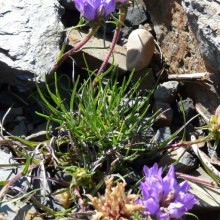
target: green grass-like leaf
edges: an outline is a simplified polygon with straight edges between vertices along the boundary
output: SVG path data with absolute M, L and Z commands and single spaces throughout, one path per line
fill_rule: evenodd
M 80 77 L 77 78 L 68 96 L 63 97 L 59 80 L 55 73 L 54 82 L 52 86 L 47 83 L 44 92 L 39 86 L 37 88 L 44 107 L 44 113 L 36 113 L 48 120 L 48 129 L 51 122 L 57 122 L 59 132 L 68 132 L 66 137 L 71 142 L 70 152 L 62 152 L 58 150 L 54 153 L 59 157 L 62 157 L 63 164 L 68 168 L 73 166 L 78 170 L 84 170 L 91 180 L 89 186 L 78 176 L 83 173 L 68 171 L 68 175 L 73 175 L 74 186 L 79 185 L 92 188 L 97 187 L 96 183 L 101 181 L 105 173 L 122 172 L 122 176 L 127 174 L 123 172 L 123 166 L 132 166 L 132 162 L 143 160 L 142 163 L 145 164 L 148 156 L 152 157 L 156 152 L 150 147 L 153 134 L 147 134 L 160 112 L 151 113 L 150 100 L 154 89 L 141 96 L 139 90 L 142 78 L 133 84 L 132 79 L 134 71 L 128 77 L 124 77 L 123 80 L 119 80 L 117 74 L 117 69 L 112 66 L 101 76 L 96 76 L 94 72 L 90 72 L 88 65 L 87 67 L 89 75 L 88 79 L 81 81 Z M 121 166 L 114 166 L 116 160 Z M 93 87 L 94 77 L 97 84 Z M 105 75 L 110 73 L 109 77 Z M 57 141 L 58 146 L 60 141 Z

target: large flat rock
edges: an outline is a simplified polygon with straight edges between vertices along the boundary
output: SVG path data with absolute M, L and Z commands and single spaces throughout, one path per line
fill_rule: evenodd
M 37 80 L 42 81 L 46 72 L 50 69 L 51 65 L 55 61 L 59 51 L 61 36 L 61 32 L 63 26 L 60 20 L 63 12 L 64 12 L 62 7 L 57 0 L 49 0 L 51 1 L 41 0 L 30 1 L 28 0 L 0 0 L 0 77 L 0 81 L 15 85 L 21 88 L 26 89 L 34 85 L 33 84 L 35 74 Z
M 99 68 L 106 57 L 107 53 L 108 53 L 111 42 L 106 40 L 105 43 L 103 39 L 95 37 L 92 37 L 82 49 L 80 52 L 75 54 L 73 58 L 74 58 L 77 64 L 83 67 L 86 67 L 86 65 L 82 55 L 83 52 L 85 55 L 86 60 L 89 66 L 92 70 L 96 69 L 100 69 Z M 113 51 L 113 55 L 110 57 L 109 61 L 109 65 L 111 65 L 114 61 L 114 65 L 116 65 L 119 67 L 120 71 L 124 72 L 127 71 L 126 62 L 126 48 L 122 46 L 118 45 L 115 45 L 115 47 Z M 80 31 L 80 32 L 76 30 L 72 30 L 69 35 L 70 45 L 74 46 L 74 45 L 82 40 L 87 34 L 87 33 Z

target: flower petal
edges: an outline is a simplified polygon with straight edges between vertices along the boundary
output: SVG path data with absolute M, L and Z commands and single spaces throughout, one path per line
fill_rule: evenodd
M 176 203 L 172 203 L 167 207 L 169 208 L 167 208 L 170 214 L 170 217 L 175 218 L 179 218 L 184 214 L 186 210 L 185 209 L 184 204 L 178 202 Z
M 115 0 L 104 0 L 103 3 L 105 10 L 105 16 L 107 16 L 115 10 L 116 4 Z
M 84 11 L 83 16 L 87 19 L 91 21 L 93 21 L 95 19 L 96 13 L 96 8 L 91 4 L 87 1 L 84 3 Z
M 78 11 L 87 19 L 91 21 L 95 21 L 97 19 L 103 19 L 107 17 L 110 13 L 114 11 L 116 7 L 115 2 L 115 0 L 75 0 L 75 6 Z
M 163 195 L 164 193 L 163 197 L 166 198 L 170 191 L 177 191 L 179 188 L 178 184 L 175 178 L 175 172 L 174 167 L 175 166 L 171 165 L 169 170 L 167 174 L 163 179 Z
M 170 220 L 170 218 L 168 214 L 160 211 L 158 211 L 156 215 L 156 219 L 159 220 Z
M 147 208 L 149 211 L 151 215 L 155 215 L 158 211 L 160 207 L 159 202 L 155 200 L 154 200 L 151 198 L 146 201 Z

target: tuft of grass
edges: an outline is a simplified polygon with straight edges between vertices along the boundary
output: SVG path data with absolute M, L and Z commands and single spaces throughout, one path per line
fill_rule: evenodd
M 36 113 L 48 120 L 48 132 L 52 122 L 58 123 L 58 135 L 56 138 L 55 154 L 67 175 L 72 175 L 72 182 L 71 186 L 81 186 L 88 189 L 97 191 L 99 187 L 103 184 L 103 177 L 110 174 L 119 173 L 136 181 L 139 179 L 138 174 L 134 172 L 135 168 L 140 174 L 143 166 L 156 154 L 156 146 L 152 143 L 153 135 L 152 126 L 160 112 L 152 113 L 150 106 L 150 101 L 154 90 L 146 92 L 144 95 L 140 95 L 140 88 L 141 79 L 132 85 L 132 79 L 133 73 L 119 82 L 115 68 L 110 72 L 110 78 L 104 80 L 100 77 L 96 77 L 97 83 L 96 87 L 93 86 L 94 75 L 90 74 L 89 78 L 81 82 L 79 76 L 76 80 L 69 96 L 62 97 L 59 88 L 57 74 L 54 75 L 54 85 L 50 86 L 46 81 L 46 91 L 42 91 L 38 85 L 37 88 L 44 106 L 45 113 Z

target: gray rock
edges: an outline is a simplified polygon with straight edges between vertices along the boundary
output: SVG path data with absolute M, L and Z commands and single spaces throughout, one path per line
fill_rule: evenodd
M 159 101 L 170 103 L 170 104 L 175 101 L 178 90 L 179 84 L 177 81 L 169 81 L 158 85 L 157 89 L 156 89 L 154 94 L 154 98 Z
M 177 156 L 179 156 L 183 153 L 184 153 L 180 160 L 179 159 L 179 163 L 175 166 L 176 171 L 184 173 L 188 173 L 190 171 L 194 169 L 198 166 L 198 159 L 194 157 L 188 152 L 184 152 L 185 150 L 185 148 L 179 148 L 175 151 L 177 151 Z
M 159 128 L 156 133 L 154 137 L 153 141 L 159 143 L 159 144 L 167 140 L 171 135 L 171 131 L 170 127 L 161 127 L 163 128 Z
M 149 31 L 142 29 L 137 29 L 133 31 L 130 33 L 127 44 L 127 53 L 126 62 L 127 70 L 132 71 L 134 68 L 137 72 L 143 69 L 148 66 L 153 56 L 154 52 L 155 45 L 153 36 L 152 35 Z
M 146 22 L 148 18 L 147 19 L 147 14 L 145 9 L 144 9 L 143 5 L 139 4 L 138 5 L 129 7 L 128 11 L 127 12 L 125 23 L 126 26 L 130 26 L 134 28 L 136 28 L 140 25 L 138 24 L 142 24 Z
M 188 120 L 192 118 L 196 113 L 193 101 L 192 99 L 188 97 L 189 98 L 187 98 L 184 100 L 178 102 L 178 106 L 179 116 L 180 114 L 182 118 L 183 112 L 182 114 L 181 106 L 183 106 L 185 114 L 186 120 Z
M 165 155 L 161 158 L 160 163 L 159 161 L 160 166 L 168 166 L 175 162 L 180 158 L 179 162 L 175 165 L 175 169 L 177 172 L 186 173 L 187 173 L 193 170 L 197 167 L 198 163 L 198 159 L 192 156 L 189 152 L 185 151 L 186 149 L 181 147 L 171 151 L 167 151 Z
M 149 69 L 146 68 L 140 71 L 136 71 L 133 76 L 132 78 L 132 82 L 135 83 L 140 80 L 140 85 L 139 89 L 141 93 L 152 90 L 152 88 L 153 90 L 156 84 L 156 81 L 153 74 Z
M 84 54 L 87 62 L 91 70 L 99 69 L 106 56 L 107 52 L 106 50 L 100 49 L 96 49 L 98 48 L 102 48 L 104 47 L 103 40 L 102 38 L 93 37 L 87 42 L 86 47 L 89 48 L 84 51 L 80 51 L 74 55 L 74 59 L 76 64 L 81 67 L 86 68 L 86 63 L 85 65 L 84 59 L 82 59 L 83 54 Z M 113 53 L 114 57 L 114 61 L 112 55 L 108 61 L 108 65 L 112 65 L 113 60 L 115 65 L 119 67 L 119 73 L 123 73 L 127 70 L 126 67 L 126 48 L 116 44 Z M 81 41 L 87 35 L 85 32 L 76 30 L 72 30 L 69 36 L 70 45 L 75 47 L 75 43 Z M 111 42 L 106 40 L 105 42 L 105 46 L 108 47 L 111 45 Z
M 63 9 L 57 0 L 44 1 L 38 0 L 34 1 L 24 0 L 10 0 L 6 1 L 1 1 L 0 14 L 1 19 L 0 24 L 0 73 L 1 81 L 6 83 L 13 84 L 24 90 L 26 90 L 34 85 L 33 81 L 36 73 L 36 81 L 43 81 L 45 73 L 51 68 L 52 64 L 56 59 L 59 53 L 59 46 L 61 38 L 61 31 L 63 28 L 60 19 L 63 13 Z
M 206 65 L 215 72 L 220 73 L 220 16 L 220 4 L 219 0 L 210 1 L 196 0 L 183 0 L 182 4 L 187 16 L 189 24 L 195 36 L 200 47 L 201 54 L 204 60 Z
M 159 116 L 154 125 L 160 127 L 168 126 L 169 127 L 171 125 L 173 117 L 173 110 L 171 108 L 170 104 L 165 102 L 158 101 L 156 100 L 154 104 L 154 112 L 156 112 L 160 110 L 161 112 Z
M 122 40 L 123 40 L 123 44 L 126 44 L 124 42 L 127 42 L 127 39 L 129 35 L 132 31 L 132 27 L 128 27 L 126 26 L 122 28 L 121 31 L 120 35 L 121 39 Z

